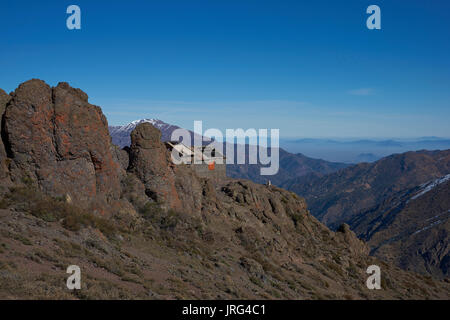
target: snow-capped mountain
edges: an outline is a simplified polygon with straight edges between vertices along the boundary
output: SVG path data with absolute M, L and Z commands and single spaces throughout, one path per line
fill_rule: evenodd
M 113 144 L 117 145 L 122 148 L 131 144 L 130 135 L 136 126 L 142 123 L 149 123 L 161 131 L 162 136 L 161 137 L 161 141 L 167 141 L 171 140 L 171 135 L 174 130 L 181 128 L 175 125 L 172 125 L 158 119 L 140 119 L 131 122 L 123 126 L 109 126 L 110 136 L 111 134 Z M 191 130 L 190 132 L 192 140 L 191 145 L 193 144 L 194 134 Z M 203 138 L 206 142 L 210 141 L 210 138 Z

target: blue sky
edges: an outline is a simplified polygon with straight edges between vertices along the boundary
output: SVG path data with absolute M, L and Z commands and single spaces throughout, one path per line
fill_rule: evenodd
M 279 128 L 281 137 L 385 137 L 450 136 L 450 5 L 448 1 L 271 1 L 257 0 L 110 1 L 2 1 L 0 5 L 0 32 L 2 46 L 0 52 L 0 87 L 9 92 L 15 89 L 18 84 L 31 78 L 41 78 L 51 85 L 66 81 L 88 93 L 90 102 L 101 106 L 111 125 L 123 124 L 139 118 L 157 118 L 191 129 L 195 120 L 203 120 L 204 128 Z M 66 25 L 66 7 L 72 4 L 81 6 L 82 30 L 67 30 Z M 366 25 L 366 7 L 376 3 L 381 9 L 381 30 L 367 30 Z

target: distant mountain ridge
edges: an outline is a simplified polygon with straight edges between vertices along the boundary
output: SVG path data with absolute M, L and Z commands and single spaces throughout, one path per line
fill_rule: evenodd
M 258 183 L 265 183 L 270 180 L 272 184 L 282 187 L 293 178 L 302 179 L 300 178 L 310 174 L 323 175 L 335 172 L 343 168 L 348 167 L 348 164 L 327 161 L 319 159 L 310 158 L 300 153 L 294 154 L 280 148 L 279 151 L 279 157 L 280 167 L 278 173 L 272 176 L 261 176 L 259 171 L 261 167 L 259 164 L 253 165 L 244 164 L 244 165 L 235 164 L 227 166 L 227 174 L 231 177 L 248 179 Z
M 445 143 L 450 143 L 450 138 L 445 138 L 433 136 L 428 137 L 420 137 L 413 139 L 344 139 L 340 140 L 336 139 L 327 139 L 311 138 L 291 139 L 290 141 L 297 143 L 319 143 L 326 144 L 324 143 L 333 144 L 349 145 L 366 144 L 371 144 L 381 146 L 402 146 L 410 144 L 419 142 L 424 144 L 429 143 L 434 143 L 438 142 Z
M 375 161 L 392 154 L 423 150 L 443 150 L 450 149 L 450 138 L 438 137 L 431 136 L 429 137 L 422 137 L 406 139 L 395 138 L 385 139 L 337 139 L 315 138 L 289 139 L 282 139 L 280 142 L 281 147 L 286 148 L 292 152 L 301 152 L 310 157 L 323 159 L 329 161 L 334 161 L 348 163 L 371 162 Z M 365 157 L 360 155 L 367 155 L 370 154 L 370 157 Z

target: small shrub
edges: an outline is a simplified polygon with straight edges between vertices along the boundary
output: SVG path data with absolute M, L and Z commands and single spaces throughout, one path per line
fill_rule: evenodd
M 16 235 L 15 239 L 19 241 L 23 244 L 28 246 L 32 245 L 32 242 L 27 238 L 21 235 L 17 234 Z
M 83 227 L 87 227 L 89 226 L 100 230 L 105 236 L 109 237 L 115 234 L 117 230 L 115 226 L 109 221 L 101 217 L 99 217 L 91 213 L 85 212 L 75 208 L 74 208 L 67 211 L 63 221 L 63 226 L 67 229 L 73 231 L 78 231 Z
M 0 200 L 0 209 L 6 209 L 8 208 L 10 204 L 9 205 L 8 201 L 4 198 Z
M 262 288 L 264 287 L 263 283 L 262 282 L 259 278 L 252 276 L 249 279 L 252 283 Z
M 22 235 L 21 234 L 6 230 L 1 230 L 1 232 L 0 234 L 4 237 L 8 238 L 13 239 L 20 242 L 25 245 L 32 245 L 32 244 L 31 240 Z
M 31 186 L 33 183 L 33 182 L 32 178 L 28 176 L 23 176 L 21 180 L 23 184 L 27 186 Z
M 14 205 L 31 203 L 37 201 L 38 197 L 36 192 L 37 191 L 30 187 L 13 187 L 9 189 L 9 193 L 5 195 L 1 201 L 1 207 L 5 209 Z
M 158 219 L 163 213 L 163 209 L 161 207 L 159 203 L 153 202 L 147 202 L 144 206 L 139 209 L 139 212 L 145 219 L 150 220 Z
M 328 270 L 330 270 L 337 274 L 341 276 L 344 276 L 344 273 L 341 267 L 336 263 L 331 262 L 329 261 L 325 261 L 324 264 Z M 356 269 L 354 271 L 352 268 L 351 272 L 357 272 Z M 351 271 L 349 270 L 348 270 L 349 272 Z
M 298 213 L 291 213 L 291 215 L 290 216 L 293 221 L 295 226 L 297 227 L 298 225 L 302 224 L 304 220 L 304 216 L 302 214 Z
M 154 202 L 147 202 L 139 211 L 143 217 L 145 219 L 153 225 L 161 229 L 173 231 L 181 220 L 185 219 L 184 218 L 181 213 L 175 211 L 170 208 L 167 212 L 161 208 L 160 203 Z

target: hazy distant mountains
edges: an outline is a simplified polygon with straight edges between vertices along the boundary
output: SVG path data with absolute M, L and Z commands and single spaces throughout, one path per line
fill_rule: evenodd
M 443 150 L 450 149 L 450 139 L 437 137 L 423 137 L 414 139 L 387 139 L 383 140 L 377 139 L 291 139 L 285 139 L 280 141 L 280 146 L 292 152 L 300 152 L 310 157 L 323 159 L 329 161 L 334 161 L 348 163 L 371 162 L 375 161 L 383 157 L 396 153 L 403 153 L 408 151 L 429 150 Z

